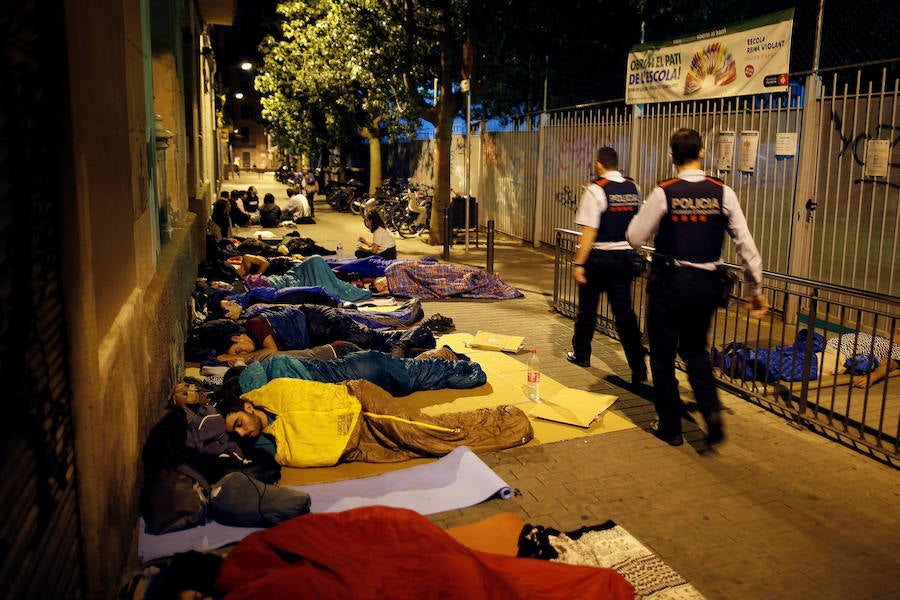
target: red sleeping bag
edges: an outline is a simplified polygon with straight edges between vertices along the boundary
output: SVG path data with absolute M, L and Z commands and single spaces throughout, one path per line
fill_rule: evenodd
M 378 599 L 465 598 L 469 600 L 553 599 L 568 600 L 575 598 L 634 599 L 633 586 L 614 570 L 499 555 L 473 550 L 461 544 L 424 517 L 410 510 L 376 506 L 335 513 L 310 514 L 290 519 L 275 527 L 249 535 L 234 548 L 223 563 L 217 586 L 227 599 L 260 598 L 327 598 Z

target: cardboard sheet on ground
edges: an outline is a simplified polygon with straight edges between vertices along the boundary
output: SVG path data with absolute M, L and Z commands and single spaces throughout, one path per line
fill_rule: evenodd
M 524 337 L 483 331 L 478 331 L 469 343 L 472 348 L 513 353 L 518 353 L 521 349 L 524 341 Z
M 538 403 L 534 403 L 529 412 L 529 416 L 581 427 L 588 427 L 605 411 L 616 401 L 616 396 L 595 393 L 569 388 L 565 388 Z
M 435 461 L 410 467 L 408 462 L 400 463 L 408 468 L 372 477 L 314 485 L 290 486 L 308 493 L 311 499 L 311 512 L 338 512 L 358 507 L 380 505 L 410 509 L 425 515 L 471 506 L 496 495 L 506 500 L 513 494 L 510 486 L 468 448 L 463 446 Z M 140 521 L 139 556 L 144 561 L 189 550 L 205 551 L 238 541 L 258 529 L 249 527 L 232 527 L 213 522 L 202 526 L 162 535 L 152 535 L 144 533 L 144 522 Z
M 535 437 L 528 445 L 554 442 L 623 430 L 635 427 L 633 423 L 607 410 L 614 400 L 614 396 L 591 393 L 566 387 L 546 375 L 542 378 L 541 389 L 542 397 L 549 399 L 570 397 L 588 399 L 587 406 L 579 410 L 571 420 L 578 424 L 565 424 L 566 419 L 550 420 L 533 415 L 530 411 L 543 406 L 527 399 L 524 388 L 526 365 L 512 356 L 499 351 L 479 350 L 465 346 L 474 336 L 467 333 L 452 333 L 440 337 L 438 345 L 448 345 L 456 351 L 464 353 L 480 364 L 487 374 L 489 383 L 474 389 L 464 390 L 440 390 L 420 392 L 402 398 L 403 402 L 430 415 L 471 410 L 508 404 L 515 405 L 531 416 Z M 283 468 L 281 485 L 295 485 L 334 481 L 370 476 L 428 462 L 434 459 L 418 459 L 399 463 L 380 464 L 364 463 L 347 463 L 327 468 L 311 468 L 305 469 Z

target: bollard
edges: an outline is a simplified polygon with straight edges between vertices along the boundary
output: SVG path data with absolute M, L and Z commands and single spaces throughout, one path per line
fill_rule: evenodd
M 488 273 L 493 274 L 494 272 L 494 236 L 495 232 L 494 227 L 494 219 L 487 220 L 486 246 L 487 244 L 486 253 L 486 269 Z
M 450 246 L 452 239 L 452 224 L 450 218 L 450 209 L 448 207 L 443 209 L 443 216 L 444 220 L 443 225 L 444 236 L 443 241 L 443 261 L 450 261 Z

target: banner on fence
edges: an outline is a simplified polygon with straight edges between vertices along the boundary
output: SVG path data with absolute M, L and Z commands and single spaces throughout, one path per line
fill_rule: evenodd
M 751 21 L 672 41 L 634 46 L 628 57 L 626 91 L 626 103 L 631 104 L 690 100 L 787 91 L 793 13 L 791 9 Z

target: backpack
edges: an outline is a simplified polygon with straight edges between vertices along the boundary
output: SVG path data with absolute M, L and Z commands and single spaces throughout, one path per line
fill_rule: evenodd
M 185 443 L 188 448 L 195 450 L 196 454 L 189 456 L 189 462 L 211 482 L 216 482 L 229 473 L 239 471 L 247 474 L 265 483 L 276 483 L 280 478 L 280 467 L 269 452 L 256 448 L 243 448 L 227 433 L 225 419 L 211 404 L 187 404 L 182 406 L 185 416 L 186 437 Z
M 140 512 L 145 522 L 146 532 L 156 535 L 182 530 L 206 523 L 210 500 L 210 488 L 205 478 L 185 463 L 174 468 L 159 479 L 145 483 L 141 491 L 140 500 Z

